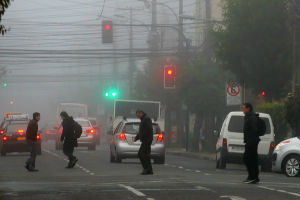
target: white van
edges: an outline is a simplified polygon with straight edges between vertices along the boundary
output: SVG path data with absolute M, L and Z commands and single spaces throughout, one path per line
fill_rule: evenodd
M 230 112 L 225 119 L 222 126 L 216 146 L 216 167 L 221 169 L 225 169 L 227 163 L 243 163 L 244 145 L 245 147 L 244 140 L 243 126 L 244 122 L 244 116 L 243 112 Z M 258 113 L 261 118 L 265 121 L 266 125 L 266 134 L 260 137 L 261 140 L 258 147 L 259 162 L 260 162 L 262 171 L 272 171 L 272 155 L 274 148 L 274 129 L 273 125 L 272 120 L 269 114 L 262 113 Z

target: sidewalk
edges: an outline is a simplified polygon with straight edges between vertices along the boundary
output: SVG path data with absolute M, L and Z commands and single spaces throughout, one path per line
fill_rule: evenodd
M 216 155 L 215 153 L 207 152 L 186 152 L 184 148 L 167 148 L 166 151 L 167 154 L 173 155 L 186 157 L 193 158 L 208 160 L 210 160 L 214 161 L 216 157 Z

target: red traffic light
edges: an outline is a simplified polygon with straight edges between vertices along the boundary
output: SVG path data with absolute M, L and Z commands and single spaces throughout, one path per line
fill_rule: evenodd
M 173 70 L 172 69 L 168 69 L 167 72 L 167 74 L 171 76 L 172 74 L 173 76 Z
M 265 96 L 266 94 L 265 90 L 264 92 L 263 90 L 261 93 L 261 96 Z
M 111 29 L 111 25 L 110 24 L 106 24 L 105 27 L 106 30 L 110 30 Z

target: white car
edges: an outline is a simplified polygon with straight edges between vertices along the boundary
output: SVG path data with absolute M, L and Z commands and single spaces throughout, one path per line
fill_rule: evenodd
M 243 112 L 230 112 L 225 119 L 222 126 L 216 146 L 216 167 L 221 169 L 225 169 L 227 163 L 242 163 L 243 154 L 245 149 L 243 128 L 244 122 L 244 116 Z M 273 124 L 271 118 L 269 114 L 262 113 L 258 113 L 261 118 L 265 121 L 266 125 L 266 134 L 260 137 L 261 140 L 258 147 L 259 162 L 260 162 L 263 171 L 272 171 L 272 155 L 274 148 L 274 129 Z
M 300 162 L 300 137 L 295 137 L 283 141 L 281 142 L 277 145 L 273 154 L 273 171 L 279 172 L 283 172 L 289 177 L 295 177 L 300 176 L 299 168 Z

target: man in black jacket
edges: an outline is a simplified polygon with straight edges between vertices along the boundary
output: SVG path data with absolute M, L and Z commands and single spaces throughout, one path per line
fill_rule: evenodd
M 152 121 L 143 111 L 139 110 L 137 111 L 136 112 L 136 116 L 141 119 L 141 122 L 139 128 L 139 132 L 136 136 L 134 141 L 140 140 L 142 142 L 139 150 L 138 155 L 144 170 L 141 174 L 142 175 L 149 175 L 153 174 L 153 171 L 151 163 L 151 146 L 153 139 L 153 130 Z
M 63 146 L 63 150 L 64 154 L 68 157 L 69 161 L 68 166 L 67 164 L 66 168 L 73 168 L 77 162 L 79 160 L 73 155 L 74 149 L 75 146 L 76 148 L 77 144 L 77 139 L 75 135 L 74 122 L 75 124 L 75 122 L 72 117 L 71 117 L 64 111 L 60 113 L 61 119 L 63 120 L 62 123 L 63 131 L 61 137 L 61 141 L 64 142 Z
M 243 111 L 245 115 L 244 120 L 244 136 L 245 150 L 243 159 L 248 171 L 248 178 L 243 182 L 248 184 L 250 183 L 254 184 L 259 182 L 259 178 L 258 159 L 258 153 L 257 151 L 260 140 L 258 132 L 258 118 L 257 114 L 253 112 L 253 106 L 249 103 L 245 103 L 243 106 Z
M 35 163 L 37 152 L 37 142 L 36 144 L 37 139 L 38 127 L 38 122 L 40 119 L 40 113 L 36 112 L 34 113 L 33 114 L 33 118 L 29 123 L 27 127 L 26 134 L 26 138 L 28 145 L 30 149 L 30 157 L 27 161 L 25 167 L 28 171 L 35 172 L 39 170 L 35 169 Z

